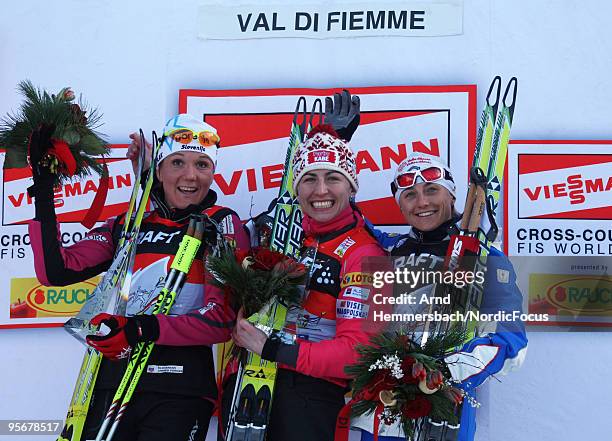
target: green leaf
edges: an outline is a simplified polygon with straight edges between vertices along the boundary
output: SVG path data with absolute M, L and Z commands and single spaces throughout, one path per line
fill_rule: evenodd
M 4 169 L 19 168 L 24 168 L 28 166 L 27 158 L 24 152 L 13 149 L 7 149 L 4 163 L 3 167 Z
M 79 143 L 81 139 L 81 137 L 76 130 L 70 129 L 68 129 L 63 132 L 62 138 L 66 143 L 70 145 L 74 145 Z

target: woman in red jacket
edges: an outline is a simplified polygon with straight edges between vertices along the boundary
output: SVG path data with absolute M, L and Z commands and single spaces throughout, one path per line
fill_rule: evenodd
M 352 202 L 358 187 L 354 155 L 348 146 L 330 126 L 318 126 L 310 133 L 306 142 L 300 145 L 294 159 L 294 190 L 297 195 L 303 215 L 304 240 L 301 257 L 309 272 L 301 307 L 287 321 L 294 321 L 296 337 L 295 344 L 286 344 L 273 337 L 268 337 L 240 316 L 233 333 L 233 339 L 236 344 L 279 364 L 267 436 L 267 441 L 320 441 L 333 440 L 337 414 L 343 406 L 348 380 L 343 368 L 357 360 L 356 345 L 368 343 L 375 329 L 367 324 L 374 313 L 370 310 L 368 280 L 361 267 L 362 259 L 367 256 L 383 256 L 384 252 L 366 228 L 362 217 Z

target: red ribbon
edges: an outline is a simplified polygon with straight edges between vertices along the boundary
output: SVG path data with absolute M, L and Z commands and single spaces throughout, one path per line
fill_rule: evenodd
M 373 441 L 378 441 L 379 431 L 380 420 L 380 416 L 382 412 L 384 407 L 382 403 L 379 403 L 376 408 L 374 414 L 374 418 L 373 437 Z
M 98 184 L 98 190 L 92 204 L 85 217 L 81 222 L 82 225 L 89 229 L 93 227 L 98 220 L 105 204 L 109 186 L 109 174 L 107 165 L 103 157 L 103 171 Z
M 75 174 L 77 167 L 76 161 L 68 145 L 65 141 L 56 139 L 51 140 L 53 147 L 49 149 L 49 152 L 57 157 L 59 162 L 63 164 L 65 167 L 68 175 L 71 176 Z
M 353 404 L 360 400 L 356 398 L 354 398 L 341 409 L 337 417 L 335 435 L 334 441 L 348 441 L 349 437 L 350 421 L 351 412 Z M 383 404 L 379 402 L 374 412 L 373 441 L 378 441 L 378 435 L 380 423 L 380 416 L 384 408 Z
M 356 401 L 353 399 L 343 407 L 340 411 L 337 417 L 336 423 L 335 436 L 334 441 L 348 441 L 350 424 L 350 417 L 353 403 Z

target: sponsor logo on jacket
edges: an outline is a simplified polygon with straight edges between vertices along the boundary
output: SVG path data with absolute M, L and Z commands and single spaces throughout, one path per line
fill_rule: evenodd
M 373 277 L 371 274 L 358 272 L 352 272 L 346 274 L 343 278 L 341 284 L 341 288 L 349 286 L 371 285 L 373 282 Z
M 336 249 L 333 254 L 335 254 L 341 258 L 342 258 L 348 249 L 356 243 L 354 240 L 349 237 L 347 237 Z
M 345 300 L 341 300 L 337 302 L 336 314 L 337 318 L 351 319 L 356 318 L 363 319 L 368 317 L 369 309 L 369 305 L 362 303 L 353 301 Z

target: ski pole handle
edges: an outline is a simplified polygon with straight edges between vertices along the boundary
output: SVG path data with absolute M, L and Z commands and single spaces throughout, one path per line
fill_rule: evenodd
M 461 222 L 460 229 L 463 231 L 467 231 L 473 208 L 476 194 L 477 187 L 474 183 L 470 183 L 468 193 L 466 199 L 464 210 Z
M 474 197 L 474 201 L 467 229 L 467 231 L 471 233 L 475 233 L 479 227 L 482 215 L 484 211 L 486 195 L 485 194 L 485 190 L 482 186 L 477 186 Z
M 484 208 L 486 196 L 485 187 L 486 189 L 487 179 L 482 169 L 475 166 L 470 169 L 470 184 L 463 215 L 461 225 L 461 230 L 470 232 L 474 232 L 477 230 Z

